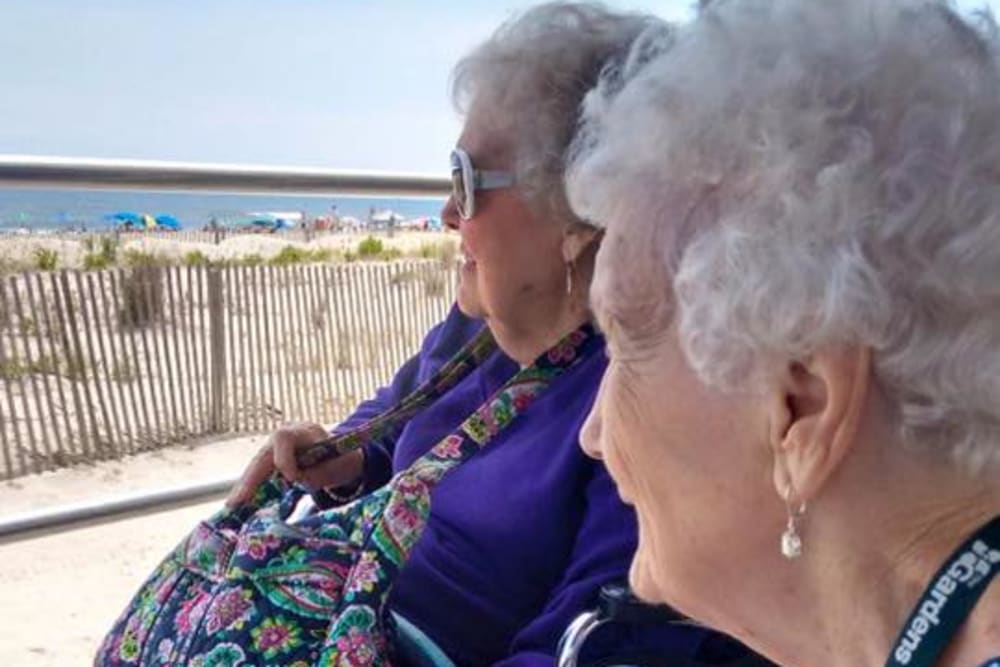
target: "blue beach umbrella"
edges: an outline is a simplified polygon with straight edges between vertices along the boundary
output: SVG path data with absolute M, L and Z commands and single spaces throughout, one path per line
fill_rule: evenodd
M 116 222 L 119 226 L 134 227 L 143 227 L 144 225 L 143 216 L 140 215 L 133 212 L 121 211 L 103 216 L 104 221 L 105 220 Z
M 177 231 L 181 229 L 181 225 L 178 219 L 172 215 L 161 214 L 154 217 L 158 226 L 173 231 Z

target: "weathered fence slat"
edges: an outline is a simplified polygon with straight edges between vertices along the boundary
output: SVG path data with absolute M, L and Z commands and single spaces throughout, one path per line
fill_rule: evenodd
M 318 352 L 321 368 L 322 390 L 326 394 L 320 396 L 316 418 L 321 423 L 325 423 L 339 416 L 333 406 L 339 389 L 336 384 L 337 370 L 333 361 L 333 350 L 328 338 L 334 324 L 332 313 L 326 308 L 326 300 L 320 298 L 325 281 L 326 267 L 311 266 L 308 268 L 309 282 L 308 295 L 314 320 L 319 325 L 313 332 L 313 340 Z
M 432 264 L 426 263 L 421 266 L 421 284 L 419 289 L 422 289 L 425 296 L 425 298 L 419 300 L 422 305 L 420 331 L 428 331 L 434 324 L 432 315 L 433 309 L 433 304 L 432 297 L 433 293 L 432 282 L 434 275 L 431 270 Z
M 361 269 L 366 279 L 362 284 L 360 296 L 364 307 L 365 318 L 363 330 L 370 333 L 366 337 L 367 357 L 366 361 L 369 369 L 369 384 L 364 396 L 364 400 L 374 394 L 375 389 L 380 383 L 380 370 L 383 364 L 385 342 L 377 339 L 379 333 L 377 309 L 378 297 L 376 293 L 377 289 L 374 283 L 375 266 L 366 263 Z
M 107 426 L 109 439 L 114 455 L 119 456 L 125 453 L 123 448 L 127 439 L 116 405 L 115 395 L 120 393 L 111 379 L 111 366 L 114 357 L 106 351 L 106 340 L 110 335 L 110 330 L 106 333 L 101 321 L 101 311 L 98 293 L 94 286 L 95 276 L 87 272 L 82 278 L 86 285 L 86 292 L 93 320 L 93 340 L 96 344 L 96 353 L 91 353 L 94 358 L 95 379 L 98 385 L 106 395 Z M 81 279 L 81 274 L 77 274 L 78 284 Z M 84 290 L 81 285 L 78 290 L 83 294 Z M 100 280 L 100 273 L 96 279 Z M 91 345 L 90 339 L 87 346 Z
M 407 293 L 415 278 L 415 273 L 397 264 L 387 264 L 384 268 L 384 288 L 387 292 L 385 319 L 384 327 L 393 332 L 394 345 L 393 350 L 394 354 L 388 365 L 388 373 L 392 373 L 394 369 L 399 367 L 410 354 L 409 330 L 412 324 L 411 315 L 414 308 L 407 306 L 416 302 L 406 300 Z
M 120 349 L 116 342 L 116 331 L 121 331 L 116 326 L 116 306 L 109 296 L 112 292 L 110 286 L 111 272 L 98 272 L 95 277 L 96 286 L 94 304 L 96 310 L 95 319 L 99 319 L 103 312 L 103 324 L 107 334 L 103 337 L 107 350 L 105 374 L 108 386 L 114 399 L 112 403 L 116 412 L 120 410 L 119 434 L 122 439 L 117 445 L 116 450 L 122 454 L 133 450 L 137 432 L 137 424 L 134 409 L 130 410 L 127 399 L 128 394 L 134 395 L 135 390 L 125 372 L 122 362 L 126 355 L 123 345 Z
M 209 308 L 211 363 L 210 369 L 211 405 L 211 433 L 220 433 L 226 431 L 225 414 L 226 387 L 225 330 L 224 309 L 225 305 L 222 274 L 216 266 L 207 271 L 208 285 L 208 302 Z
M 300 371 L 298 366 L 299 350 L 303 342 L 300 325 L 295 315 L 293 306 L 294 274 L 291 270 L 284 271 L 285 284 L 278 289 L 283 303 L 285 329 L 287 338 L 285 338 L 286 344 L 282 346 L 285 352 L 285 374 L 288 378 L 289 386 L 289 400 L 293 408 L 293 419 L 300 420 L 305 419 L 305 412 L 301 400 L 301 392 Z
M 0 448 L 2 452 L 4 464 L 3 479 L 12 479 L 16 473 L 11 453 L 11 444 L 8 438 L 6 425 L 9 423 L 13 423 L 13 419 L 6 418 L 4 407 L 0 404 Z M 0 342 L 1 347 L 3 342 Z
M 427 329 L 441 318 L 453 297 L 454 270 L 440 262 L 421 262 L 291 266 L 209 266 L 169 267 L 141 265 L 106 271 L 36 273 L 0 278 L 0 478 L 10 478 L 49 467 L 142 451 L 187 438 L 227 432 L 245 433 L 269 430 L 282 420 L 301 419 L 329 424 L 340 419 L 390 379 L 394 370 L 417 350 Z
M 67 364 L 67 378 L 69 382 L 77 422 L 79 429 L 77 433 L 79 438 L 80 448 L 79 454 L 93 457 L 93 452 L 88 435 L 86 415 L 93 412 L 87 413 L 84 408 L 79 385 L 74 376 L 78 372 L 82 360 L 78 353 L 71 344 L 69 330 L 75 337 L 77 333 L 75 325 L 70 317 L 71 305 L 68 283 L 63 272 L 61 280 L 57 278 L 57 273 L 50 274 L 53 293 L 53 297 L 60 334 L 60 340 Z
M 335 306 L 337 310 L 339 323 L 337 339 L 338 359 L 338 366 L 343 367 L 347 370 L 345 381 L 349 384 L 349 391 L 342 397 L 345 412 L 361 400 L 362 389 L 361 384 L 362 380 L 361 373 L 357 370 L 360 358 L 357 353 L 358 345 L 353 307 L 354 300 L 351 282 L 345 279 L 346 267 L 336 267 L 337 292 L 333 297 Z
M 191 387 L 192 409 L 192 417 L 191 426 L 194 431 L 200 433 L 204 431 L 204 423 L 202 419 L 204 400 L 198 362 L 197 323 L 195 315 L 195 267 L 189 266 L 186 272 L 184 290 L 179 289 L 179 298 L 181 302 L 181 310 L 184 311 L 186 305 L 185 330 L 187 334 L 185 349 L 185 363 Z
M 76 290 L 79 300 L 79 309 L 83 332 L 83 336 L 94 377 L 93 395 L 96 399 L 105 430 L 103 439 L 98 428 L 99 451 L 103 457 L 110 453 L 117 454 L 116 447 L 117 439 L 104 396 L 104 389 L 107 385 L 102 381 L 99 371 L 98 358 L 93 344 L 96 332 L 91 326 L 91 319 L 88 312 L 88 295 L 83 286 L 83 279 L 80 272 L 74 272 L 74 279 Z M 82 374 L 82 380 L 89 390 L 91 384 L 88 373 L 84 370 Z M 105 452 L 105 446 L 110 447 L 110 452 Z
M 375 313 L 373 324 L 374 330 L 381 339 L 378 349 L 380 354 L 376 375 L 376 386 L 383 386 L 391 378 L 391 374 L 395 367 L 393 363 L 397 356 L 399 341 L 395 329 L 398 325 L 398 315 L 392 318 L 389 313 L 393 302 L 392 285 L 389 279 L 388 264 L 379 264 L 372 267 L 372 285 L 370 289 L 370 293 Z
M 266 378 L 264 370 L 264 349 L 262 341 L 262 325 L 259 306 L 259 293 L 256 267 L 246 267 L 247 274 L 250 287 L 247 296 L 249 318 L 248 327 L 252 334 L 252 343 L 248 357 L 251 365 L 251 371 L 254 387 L 253 409 L 255 417 L 255 429 L 262 430 L 267 428 L 270 422 L 268 414 L 264 412 L 265 397 L 268 391 Z
M 148 386 L 151 435 L 153 447 L 158 446 L 164 442 L 164 421 L 162 417 L 162 409 L 165 402 L 162 395 L 162 389 L 156 381 L 159 376 L 154 370 L 154 348 L 150 341 L 151 335 L 150 328 L 154 317 L 150 284 L 152 279 L 149 271 L 136 266 L 131 276 L 137 292 L 133 298 L 137 300 L 135 309 L 138 314 L 134 328 L 138 329 L 142 353 L 142 358 L 145 362 L 146 371 L 144 384 Z
M 299 294 L 305 328 L 306 345 L 311 380 L 307 394 L 310 403 L 309 416 L 310 421 L 324 421 L 324 403 L 330 396 L 326 363 L 320 343 L 320 337 L 324 323 L 322 319 L 318 319 L 318 314 L 313 305 L 312 290 L 314 283 L 312 267 L 300 267 L 301 280 Z
M 90 456 L 98 458 L 105 458 L 105 443 L 102 437 L 100 425 L 98 418 L 98 411 L 95 405 L 95 392 L 89 381 L 88 362 L 80 334 L 80 324 L 77 319 L 78 305 L 74 303 L 74 293 L 69 278 L 70 272 L 63 269 L 60 273 L 60 282 L 65 300 L 66 315 L 74 351 L 74 360 L 73 385 L 82 385 L 81 393 L 85 402 L 86 413 L 90 426 L 93 447 Z M 83 299 L 81 294 L 75 294 L 76 298 L 79 302 L 79 308 L 83 308 Z
M 3 378 L 9 418 L 8 418 L 13 434 L 16 458 L 22 475 L 30 471 L 26 459 L 26 451 L 22 439 L 14 398 L 15 391 L 12 379 L 16 378 L 21 384 L 23 394 L 23 379 L 18 376 L 18 362 L 15 351 L 12 346 L 7 352 L 5 342 L 7 338 L 0 328 L 0 367 Z M 6 297 L 6 290 L 4 281 L 0 281 L 0 312 L 5 313 L 8 328 L 15 326 L 17 314 L 12 312 Z
M 226 343 L 228 356 L 227 365 L 228 398 L 227 405 L 227 412 L 228 430 L 236 432 L 241 431 L 240 416 L 241 397 L 240 392 L 240 373 L 238 365 L 238 357 L 237 334 L 239 319 L 239 304 L 237 298 L 238 293 L 235 278 L 235 267 L 224 267 L 222 276 L 224 293 L 226 328 L 228 338 Z
M 295 307 L 296 274 L 294 265 L 284 272 L 287 283 L 286 288 L 281 290 L 285 307 L 286 330 L 288 338 L 286 347 L 288 363 L 285 371 L 289 378 L 292 390 L 290 393 L 295 405 L 295 420 L 304 420 L 308 418 L 308 412 L 304 406 L 302 390 L 306 378 L 305 365 L 300 360 L 300 353 L 305 343 L 304 337 L 303 324 Z
M 47 291 L 42 273 L 36 273 L 34 276 L 46 329 L 48 333 L 50 353 L 53 367 L 53 379 L 59 399 L 59 408 L 57 412 L 61 414 L 64 427 L 65 437 L 58 440 L 56 444 L 56 456 L 60 457 L 64 464 L 69 460 L 69 456 L 73 449 L 73 438 L 74 428 L 60 370 L 60 362 L 56 346 L 55 338 L 57 329 L 53 321 L 48 304 Z M 52 421 L 56 421 L 55 415 Z
M 263 333 L 261 348 L 263 353 L 264 376 L 266 384 L 266 389 L 263 397 L 270 424 L 276 424 L 282 420 L 284 413 L 284 408 L 278 395 L 278 384 L 275 377 L 271 331 L 271 310 L 269 306 L 268 295 L 270 284 L 269 276 L 266 267 L 256 267 L 255 276 L 259 281 L 260 289 L 254 294 L 260 296 L 258 315 Z
M 240 283 L 245 288 L 241 290 L 244 315 L 240 322 L 243 326 L 241 352 L 243 362 L 239 370 L 245 381 L 245 391 L 244 408 L 246 416 L 245 422 L 252 430 L 262 430 L 263 426 L 257 407 L 259 394 L 258 381 L 258 374 L 255 370 L 255 363 L 257 359 L 254 346 L 254 312 L 252 308 L 252 292 L 250 278 L 251 272 L 248 267 L 240 267 L 238 274 Z
M 57 370 L 53 365 L 53 359 L 51 354 L 47 355 L 46 335 L 46 324 L 42 321 L 44 314 L 35 299 L 31 276 L 26 274 L 23 281 L 28 312 L 35 313 L 34 335 L 38 351 L 39 366 L 37 370 L 41 376 L 42 386 L 44 393 L 44 402 L 38 401 L 38 410 L 41 417 L 43 436 L 42 447 L 45 451 L 46 461 L 46 467 L 53 468 L 57 465 L 53 457 L 53 448 L 58 447 L 61 436 L 58 426 L 57 409 L 51 384 L 51 377 Z M 52 440 L 44 435 L 44 427 L 47 423 Z M 48 418 L 44 417 L 48 413 Z
M 41 405 L 34 363 L 31 353 L 31 348 L 28 337 L 28 328 L 35 325 L 34 319 L 25 312 L 20 298 L 18 282 L 16 276 L 11 276 L 10 281 L 11 302 L 17 315 L 18 326 L 21 336 L 23 357 L 24 361 L 20 362 L 21 355 L 16 352 L 17 336 L 12 336 L 11 347 L 14 352 L 14 358 L 18 360 L 21 382 L 22 402 L 24 406 L 31 462 L 31 467 L 34 472 L 40 472 L 43 468 L 42 456 L 39 451 L 39 439 L 45 440 L 44 428 L 39 424 L 40 434 L 36 434 L 34 426 L 35 417 L 33 413 L 38 411 Z M 26 389 L 23 379 L 27 375 L 34 399 L 34 406 Z
M 130 448 L 132 452 L 141 451 L 143 442 L 148 442 L 151 429 L 148 403 L 142 378 L 141 365 L 139 359 L 135 328 L 130 324 L 122 291 L 126 282 L 126 274 L 121 271 L 113 271 L 108 273 L 111 283 L 111 291 L 113 306 L 113 316 L 118 324 L 117 329 L 122 340 L 122 361 L 118 375 L 126 380 L 131 401 L 131 411 L 135 426 L 134 438 Z
M 299 267 L 291 266 L 288 273 L 291 284 L 288 290 L 289 308 L 292 323 L 291 334 L 293 338 L 292 368 L 298 419 L 304 421 L 314 421 L 312 406 L 307 404 L 307 396 L 312 395 L 312 374 L 308 348 L 310 332 L 308 323 L 300 307 L 299 292 L 301 284 Z
M 157 266 L 153 268 L 147 288 L 150 295 L 150 307 L 154 311 L 149 323 L 156 358 L 157 378 L 167 396 L 162 406 L 158 406 L 162 414 L 169 406 L 170 412 L 166 416 L 165 441 L 174 442 L 180 439 L 177 418 L 179 414 L 168 349 L 167 320 L 167 304 L 166 300 L 165 275 L 169 269 Z
M 363 297 L 367 291 L 368 264 L 358 266 L 357 280 L 350 281 L 353 300 L 352 307 L 352 314 L 356 315 L 354 331 L 354 337 L 357 342 L 358 362 L 355 367 L 363 370 L 363 374 L 359 372 L 361 379 L 361 388 L 356 400 L 360 401 L 366 399 L 371 395 L 375 380 L 374 362 L 370 337 L 363 334 L 371 331 L 370 317 L 368 307 L 371 303 Z
M 172 372 L 176 380 L 176 387 L 172 386 L 171 391 L 178 394 L 177 420 L 175 424 L 175 429 L 180 437 L 189 437 L 192 432 L 191 425 L 193 421 L 190 407 L 190 397 L 186 389 L 191 377 L 185 377 L 182 346 L 182 337 L 183 326 L 182 317 L 178 314 L 183 312 L 183 308 L 178 308 L 178 291 L 174 288 L 179 279 L 177 267 L 170 267 L 165 272 L 166 307 L 164 316 L 167 326 L 165 332 L 165 344 L 168 349 L 168 364 L 172 364 Z
M 197 283 L 196 292 L 197 296 L 198 334 L 198 347 L 201 351 L 199 373 L 203 395 L 202 413 L 203 419 L 203 432 L 213 432 L 212 376 L 211 371 L 211 342 L 208 318 L 209 300 L 206 276 L 207 272 L 204 267 L 198 267 L 195 272 Z
M 291 394 L 291 385 L 288 370 L 289 351 L 290 343 L 287 332 L 288 319 L 287 314 L 284 310 L 284 296 L 286 292 L 282 285 L 282 272 L 273 266 L 268 266 L 269 290 L 273 297 L 271 304 L 273 315 L 271 319 L 274 326 L 273 331 L 274 357 L 277 382 L 280 387 L 281 403 L 284 421 L 289 421 L 295 418 L 295 409 Z

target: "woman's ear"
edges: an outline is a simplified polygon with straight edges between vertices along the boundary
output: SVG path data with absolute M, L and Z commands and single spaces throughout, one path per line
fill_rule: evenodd
M 855 445 L 866 404 L 871 377 L 871 349 L 859 346 L 824 347 L 803 361 L 790 362 L 772 387 L 770 443 L 773 451 L 775 489 L 783 498 L 791 485 L 794 502 L 801 503 L 814 499 Z
M 563 232 L 562 253 L 564 262 L 568 264 L 575 263 L 579 259 L 586 249 L 597 241 L 602 234 L 602 230 L 585 224 L 568 224 Z

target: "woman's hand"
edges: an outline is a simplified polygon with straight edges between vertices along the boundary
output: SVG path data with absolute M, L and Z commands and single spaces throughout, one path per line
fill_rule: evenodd
M 281 427 L 274 432 L 249 464 L 241 478 L 229 495 L 226 501 L 227 506 L 234 507 L 249 501 L 256 489 L 276 471 L 289 480 L 313 489 L 329 486 L 337 487 L 359 482 L 363 474 L 364 458 L 363 451 L 356 450 L 332 459 L 327 460 L 309 468 L 300 469 L 296 461 L 296 452 L 327 438 L 329 434 L 322 426 L 312 423 L 291 423 Z

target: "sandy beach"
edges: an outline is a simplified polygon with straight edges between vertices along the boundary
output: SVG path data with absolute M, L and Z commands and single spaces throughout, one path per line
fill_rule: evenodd
M 166 553 L 200 520 L 210 515 L 222 501 L 213 501 L 170 511 L 96 525 L 0 545 L 0 589 L 3 601 L 0 608 L 0 665 L 22 667 L 60 667 L 90 664 L 98 644 L 139 585 Z M 161 450 L 115 461 L 55 471 L 0 484 L 0 516 L 7 517 L 25 512 L 65 504 L 236 476 L 264 440 L 263 435 Z
M 211 515 L 221 500 L 14 541 L 0 542 L 0 666 L 41 667 L 89 664 L 98 644 L 133 593 L 156 564 L 201 519 Z M 22 476 L 0 484 L 0 516 L 9 517 L 36 510 L 207 481 L 235 478 L 266 437 L 258 435 L 171 446 L 127 457 Z M 347 384 L 330 395 L 325 386 L 312 392 L 321 398 L 356 401 L 384 379 L 374 361 L 395 363 L 412 353 L 424 331 L 446 310 L 451 298 L 450 288 L 425 300 L 425 286 L 417 280 L 395 281 L 385 293 L 400 303 L 421 302 L 415 319 L 375 318 L 365 331 L 336 331 L 342 340 L 360 339 L 358 351 L 335 343 L 340 356 L 333 359 L 337 373 L 357 375 L 358 385 Z M 269 258 L 288 245 L 345 251 L 355 248 L 365 235 L 329 235 L 307 244 L 273 236 L 249 235 L 231 238 L 217 245 L 159 238 L 123 238 L 122 249 L 133 248 L 177 259 L 196 249 L 211 259 L 234 258 L 254 254 Z M 12 258 L 30 258 L 37 247 L 58 251 L 61 269 L 81 266 L 86 249 L 82 240 L 60 238 L 4 236 L 0 238 L 0 267 Z M 419 253 L 423 246 L 456 242 L 452 233 L 402 232 L 392 237 L 380 236 L 384 244 L 406 254 Z M 336 405 L 304 406 L 316 418 L 338 412 Z M 301 332 L 277 330 L 276 340 L 302 341 Z M 14 384 L 12 397 L 30 407 L 27 390 Z M 235 378 L 242 375 L 241 344 L 235 348 Z M 290 355 L 289 359 L 308 359 L 309 348 Z M 24 408 L 27 414 L 44 417 L 40 408 Z M 240 406 L 257 399 L 240 394 Z M 331 363 L 322 354 L 312 364 Z M 372 348 L 377 358 L 366 358 Z M 313 322 L 314 313 L 303 320 Z
M 288 246 L 310 250 L 323 249 L 342 252 L 354 250 L 369 234 L 360 232 L 343 233 L 320 233 L 311 242 L 300 241 L 301 235 L 271 234 L 243 234 L 223 239 L 219 244 L 186 240 L 183 233 L 172 237 L 171 233 L 120 235 L 119 254 L 132 250 L 154 254 L 179 263 L 189 253 L 198 251 L 211 261 L 233 260 L 257 254 L 266 261 Z M 0 235 L 0 269 L 5 268 L 19 270 L 31 267 L 36 253 L 40 248 L 58 253 L 58 268 L 83 268 L 85 257 L 88 251 L 85 240 L 88 234 L 74 235 Z M 453 244 L 457 247 L 457 233 L 448 231 L 399 231 L 390 236 L 384 233 L 374 235 L 385 247 L 395 249 L 405 255 L 414 255 L 423 247 Z
M 183 443 L 210 434 L 264 432 L 284 420 L 313 419 L 334 422 L 367 397 L 418 349 L 426 331 L 443 317 L 453 301 L 457 277 L 454 263 L 421 251 L 455 243 L 448 235 L 416 231 L 383 238 L 414 254 L 396 261 L 319 262 L 273 266 L 138 266 L 102 271 L 15 273 L 0 279 L 0 480 L 78 462 Z M 218 245 L 204 244 L 205 252 L 275 253 L 288 246 L 287 240 L 264 235 L 244 235 Z M 198 244 L 164 238 L 139 238 L 125 241 L 160 255 L 182 256 Z M 337 233 L 311 243 L 313 250 L 328 244 L 355 247 L 359 239 Z M 35 242 L 38 238 L 0 236 L 0 248 Z

